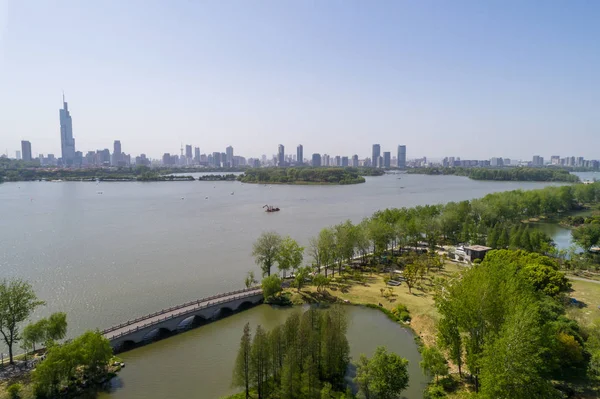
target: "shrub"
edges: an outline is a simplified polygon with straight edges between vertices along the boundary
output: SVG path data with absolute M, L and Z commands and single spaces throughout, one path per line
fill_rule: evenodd
M 18 399 L 22 397 L 20 395 L 22 388 L 21 384 L 17 383 L 16 383 L 9 386 L 8 385 L 7 391 L 10 399 Z
M 430 385 L 424 390 L 423 395 L 423 399 L 438 399 L 447 397 L 446 393 L 442 387 L 440 385 L 434 384 L 435 385 Z
M 407 322 L 411 320 L 410 314 L 406 306 L 402 304 L 398 304 L 391 312 L 400 320 L 404 322 Z

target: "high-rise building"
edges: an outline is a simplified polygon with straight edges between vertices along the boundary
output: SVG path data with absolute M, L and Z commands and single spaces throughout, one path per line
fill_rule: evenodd
M 191 160 L 193 156 L 192 151 L 192 145 L 186 145 L 185 148 L 186 154 L 186 158 L 189 160 Z
M 312 166 L 315 167 L 320 167 L 321 165 L 321 155 L 317 153 L 316 153 L 312 155 Z
M 335 156 L 335 166 L 339 167 L 340 165 L 341 167 L 341 158 L 338 154 L 338 156 Z
M 72 119 L 69 111 L 67 102 L 66 102 L 63 93 L 63 109 L 60 109 L 59 113 L 60 117 L 61 141 L 61 150 L 62 162 L 64 166 L 70 166 L 74 164 L 75 158 L 75 140 L 73 136 L 72 125 Z
M 114 166 L 118 166 L 122 159 L 122 153 L 121 144 L 119 140 L 115 140 L 114 142 L 113 151 L 113 160 L 112 165 Z
M 377 161 L 380 156 L 381 152 L 381 148 L 379 144 L 374 144 L 372 148 L 372 154 L 373 166 L 376 167 L 377 167 Z
M 397 151 L 397 167 L 400 168 L 406 168 L 406 146 L 404 145 L 399 145 Z
M 356 154 L 352 156 L 352 167 L 357 168 L 359 165 L 358 154 L 357 156 Z
M 391 153 L 389 152 L 384 152 L 383 155 L 383 167 L 389 169 L 391 166 Z
M 28 141 L 23 140 L 22 142 L 21 140 L 21 145 L 22 159 L 25 161 L 32 161 L 31 143 Z
M 226 149 L 226 166 L 231 167 L 235 166 L 234 165 L 234 150 L 232 146 L 228 146 Z
M 551 164 L 554 165 L 560 165 L 560 156 L 556 155 L 552 155 L 554 156 L 551 156 Z
M 217 152 L 213 152 L 212 156 L 213 162 L 213 166 L 219 168 L 217 167 L 221 167 L 221 153 Z
M 302 146 L 301 144 L 297 146 L 296 162 L 298 165 L 302 165 L 304 163 L 303 152 L 303 144 Z
M 201 158 L 200 149 L 199 147 L 195 147 L 194 150 L 194 159 L 196 163 L 199 163 Z
M 542 157 L 538 155 L 534 155 L 533 158 L 532 162 L 532 166 L 542 166 L 544 165 L 544 161 L 543 157 Z
M 21 151 L 16 151 L 16 158 L 17 160 L 21 160 L 22 158 L 21 153 L 22 155 Z
M 345 156 L 341 158 L 341 165 L 342 167 L 346 167 L 350 166 L 348 164 L 348 158 L 349 157 Z
M 497 167 L 504 166 L 504 163 L 503 158 L 499 157 L 492 157 L 490 161 L 490 166 Z
M 379 156 L 377 159 L 376 163 L 376 167 L 379 168 L 383 168 L 384 166 L 384 160 L 382 156 Z
M 321 166 L 326 166 L 324 167 L 330 166 L 330 156 L 328 154 L 324 154 L 322 158 Z
M 285 162 L 284 145 L 280 144 L 278 146 L 277 165 L 277 166 L 281 167 L 285 166 Z

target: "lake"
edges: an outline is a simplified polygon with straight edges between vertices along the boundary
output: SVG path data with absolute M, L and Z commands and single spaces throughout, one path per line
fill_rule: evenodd
M 258 270 L 251 257 L 252 244 L 262 231 L 272 230 L 289 235 L 304 244 L 322 228 L 349 219 L 356 223 L 379 209 L 440 203 L 476 198 L 496 191 L 539 188 L 549 185 L 542 183 L 473 181 L 464 177 L 412 175 L 369 176 L 364 184 L 345 186 L 300 186 L 243 184 L 239 182 L 160 182 L 148 183 L 126 182 L 24 182 L 0 184 L 0 277 L 17 276 L 31 281 L 40 298 L 48 303 L 37 315 L 66 311 L 69 317 L 69 334 L 74 335 L 90 328 L 103 328 L 164 308 L 198 298 L 241 288 L 247 271 Z M 261 209 L 264 204 L 279 206 L 282 212 L 268 214 Z

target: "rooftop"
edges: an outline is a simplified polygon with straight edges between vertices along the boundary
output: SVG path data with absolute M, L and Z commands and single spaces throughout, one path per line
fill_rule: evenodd
M 465 250 L 479 251 L 477 252 L 486 251 L 493 250 L 491 249 L 493 248 L 480 245 L 475 245 L 471 246 L 467 246 L 465 248 L 464 246 Z

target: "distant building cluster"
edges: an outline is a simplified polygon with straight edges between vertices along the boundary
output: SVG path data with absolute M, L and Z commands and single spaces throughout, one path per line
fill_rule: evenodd
M 531 161 L 516 160 L 512 160 L 508 158 L 494 157 L 488 160 L 463 160 L 459 157 L 447 157 L 442 160 L 441 166 L 448 167 L 493 167 L 516 166 L 541 167 L 550 166 L 560 166 L 576 168 L 579 167 L 583 168 L 596 169 L 600 169 L 600 161 L 596 160 L 586 160 L 582 157 L 568 157 L 562 158 L 557 155 L 550 156 L 550 161 L 545 161 L 544 157 L 538 155 L 534 155 Z M 429 166 L 436 165 L 434 162 L 423 166 Z

